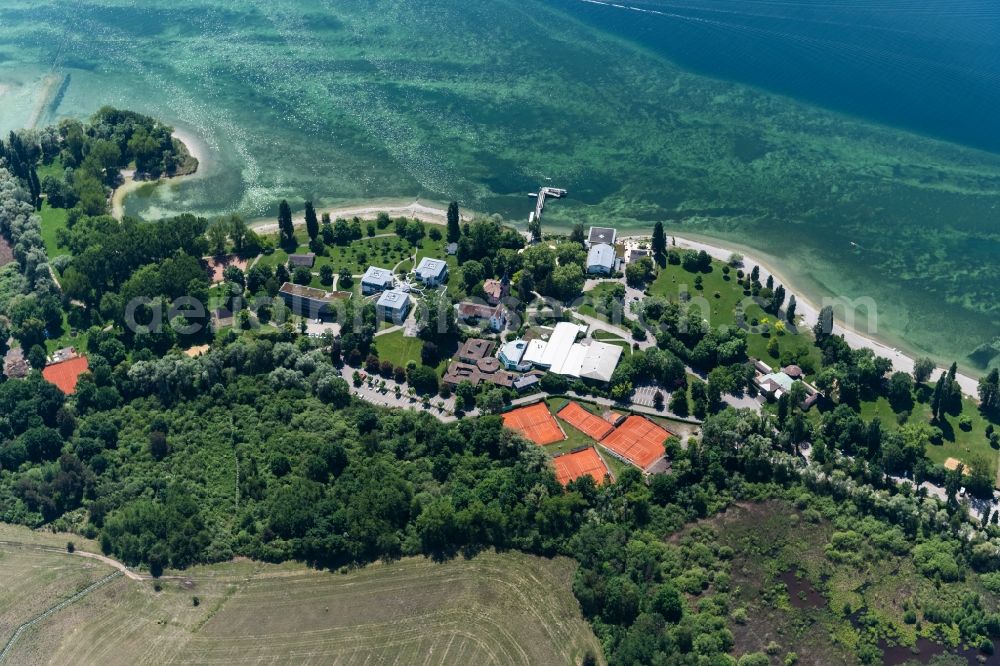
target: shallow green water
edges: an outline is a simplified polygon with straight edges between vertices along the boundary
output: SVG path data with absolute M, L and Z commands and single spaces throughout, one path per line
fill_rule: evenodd
M 586 26 L 536 0 L 450 0 L 244 1 L 64 2 L 7 0 L 0 9 L 0 129 L 88 113 L 106 102 L 154 114 L 200 136 L 211 155 L 199 178 L 128 199 L 127 211 L 150 218 L 177 212 L 269 214 L 281 197 L 325 203 L 379 197 L 458 198 L 465 206 L 524 220 L 532 204 L 523 194 L 546 182 L 571 190 L 571 199 L 547 207 L 546 223 L 599 222 L 643 230 L 659 219 L 674 228 L 722 237 L 766 251 L 816 297 L 828 293 L 874 297 L 880 309 L 879 334 L 944 359 L 959 358 L 1000 334 L 1000 157 L 863 123 L 745 87 L 687 74 L 651 53 Z

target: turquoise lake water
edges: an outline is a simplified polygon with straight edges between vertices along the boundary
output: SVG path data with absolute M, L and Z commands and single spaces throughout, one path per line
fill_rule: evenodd
M 970 352 L 1000 336 L 1000 159 L 997 120 L 1000 25 L 989 2 L 716 0 L 709 2 L 619 2 L 620 8 L 581 0 L 337 0 L 147 1 L 77 0 L 73 2 L 5 0 L 0 9 L 0 130 L 52 122 L 63 116 L 85 116 L 107 103 L 151 113 L 199 137 L 210 156 L 197 178 L 128 199 L 127 212 L 147 219 L 180 212 L 272 214 L 281 198 L 327 204 L 376 198 L 458 199 L 464 206 L 524 221 L 532 204 L 524 194 L 547 182 L 570 189 L 571 197 L 547 208 L 546 224 L 564 227 L 578 220 L 643 231 L 660 219 L 672 229 L 715 236 L 756 249 L 781 261 L 787 274 L 812 295 L 872 296 L 878 304 L 880 337 L 979 370 Z

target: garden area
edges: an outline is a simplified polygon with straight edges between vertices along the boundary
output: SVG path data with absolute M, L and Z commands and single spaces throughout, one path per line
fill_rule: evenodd
M 405 337 L 402 329 L 374 337 L 374 348 L 378 357 L 382 361 L 388 360 L 395 366 L 406 367 L 409 361 L 414 361 L 418 366 L 423 364 L 423 349 L 426 344 L 436 344 L 438 361 L 432 366 L 435 370 L 439 377 L 444 373 L 451 358 L 458 350 L 457 340 L 451 344 L 429 343 L 417 337 Z
M 41 219 L 41 234 L 47 256 L 51 259 L 69 253 L 65 248 L 60 248 L 58 244 L 58 235 L 60 231 L 67 228 L 68 210 L 63 208 L 54 208 L 44 201 L 38 214 Z
M 401 262 L 411 257 L 412 248 L 406 240 L 393 235 L 359 239 L 346 246 L 335 245 L 324 247 L 325 254 L 316 256 L 316 261 L 313 267 L 313 272 L 318 272 L 322 266 L 329 265 L 337 274 L 346 269 L 351 275 L 360 275 L 371 265 L 391 269 Z M 289 254 L 285 249 L 277 248 L 271 253 L 261 257 L 259 263 L 273 267 L 287 263 Z M 297 248 L 295 253 L 302 254 L 311 252 L 307 242 Z
M 630 328 L 630 323 L 626 321 L 622 309 L 628 305 L 624 303 L 625 291 L 624 285 L 617 281 L 600 282 L 592 289 L 584 293 L 583 303 L 575 309 L 581 314 L 593 317 L 612 324 L 626 328 Z
M 1000 452 L 991 445 L 987 430 L 991 423 L 981 414 L 975 401 L 969 398 L 963 398 L 961 412 L 957 414 L 942 414 L 936 425 L 941 431 L 941 439 L 931 438 L 925 449 L 928 459 L 937 464 L 942 464 L 949 458 L 954 458 L 968 464 L 977 456 L 985 457 L 996 475 Z M 885 429 L 895 431 L 912 430 L 916 427 L 926 427 L 931 433 L 931 406 L 925 391 L 918 390 L 910 410 L 896 412 L 886 397 L 880 397 L 874 401 L 862 402 L 861 415 L 867 422 L 878 416 Z
M 821 368 L 821 354 L 815 346 L 811 332 L 806 329 L 798 329 L 784 320 L 785 310 L 781 310 L 781 317 L 767 312 L 756 302 L 751 303 L 753 292 L 738 284 L 742 270 L 713 259 L 707 270 L 691 269 L 682 264 L 667 264 L 659 269 L 658 275 L 648 290 L 651 295 L 679 303 L 683 293 L 690 297 L 688 307 L 699 310 L 712 327 L 737 326 L 746 329 L 756 326 L 761 332 L 747 331 L 747 353 L 776 369 L 793 363 L 801 366 L 809 379 Z

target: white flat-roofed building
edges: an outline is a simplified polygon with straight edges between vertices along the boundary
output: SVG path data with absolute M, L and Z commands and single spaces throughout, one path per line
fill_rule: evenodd
M 576 336 L 586 332 L 586 327 L 562 321 L 554 329 L 548 341 L 537 339 L 529 341 L 517 340 L 508 343 L 501 348 L 499 358 L 506 368 L 524 371 L 534 366 L 545 369 L 555 374 L 604 382 L 610 381 L 623 353 L 622 347 L 591 339 L 576 342 Z
M 587 347 L 580 343 L 573 343 L 559 366 L 553 366 L 550 371 L 558 374 L 575 377 L 579 377 L 582 366 L 587 353 Z
M 369 266 L 362 278 L 361 284 L 363 295 L 369 295 L 393 288 L 395 283 L 392 271 L 388 269 L 373 266 Z
M 578 335 L 586 330 L 577 325 L 566 322 L 559 322 L 555 327 L 548 341 L 541 359 L 537 364 L 558 373 L 562 367 Z
M 538 339 L 530 341 L 523 357 L 524 363 L 538 364 L 543 357 L 547 344 L 544 340 Z
M 587 262 L 587 274 L 594 274 L 609 275 L 614 272 L 616 261 L 616 254 L 615 249 L 612 245 L 606 244 L 592 245 L 588 253 Z
M 424 257 L 419 263 L 415 271 L 417 279 L 425 285 L 435 287 L 444 282 L 448 274 L 448 267 L 445 261 L 428 257 Z
M 381 295 L 376 303 L 376 308 L 379 318 L 386 321 L 391 321 L 398 324 L 405 319 L 409 309 L 409 295 L 399 290 L 388 290 Z
M 610 381 L 623 353 L 623 347 L 593 340 L 587 346 L 579 370 L 579 377 L 592 380 L 606 382 Z
M 614 245 L 617 238 L 617 233 L 616 229 L 607 227 L 600 227 L 594 226 L 589 229 L 586 245 L 589 248 L 595 245 L 602 244 Z

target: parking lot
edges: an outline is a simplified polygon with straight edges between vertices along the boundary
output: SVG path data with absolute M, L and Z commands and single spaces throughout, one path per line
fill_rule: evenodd
M 653 386 L 636 387 L 632 402 L 637 405 L 654 408 L 654 396 L 659 391 L 662 395 L 664 400 L 663 404 L 666 405 L 669 399 L 669 393 L 659 387 Z

